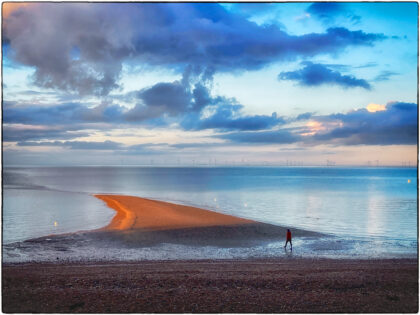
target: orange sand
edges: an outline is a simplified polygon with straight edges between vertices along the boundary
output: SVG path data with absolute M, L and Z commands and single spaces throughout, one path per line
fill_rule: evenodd
M 125 230 L 136 229 L 163 230 L 187 228 L 197 227 L 220 226 L 246 224 L 257 223 L 254 221 L 235 217 L 193 207 L 146 199 L 132 196 L 114 195 L 96 195 L 94 196 L 104 201 L 110 208 L 114 209 L 117 213 L 109 224 L 102 229 L 109 230 Z

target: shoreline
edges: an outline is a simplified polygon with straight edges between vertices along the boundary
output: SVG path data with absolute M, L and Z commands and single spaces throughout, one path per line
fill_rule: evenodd
M 3 312 L 10 313 L 214 313 L 359 313 L 418 313 L 418 263 L 416 259 L 348 260 L 316 259 L 299 259 L 252 259 L 157 261 L 78 263 L 47 263 L 3 264 L 2 299 Z
M 181 261 L 195 259 L 203 260 L 256 259 L 321 259 L 342 260 L 351 259 L 356 260 L 409 259 L 417 258 L 417 254 L 399 252 L 397 247 L 395 252 L 386 252 L 376 251 L 375 243 L 341 238 L 332 235 L 291 228 L 293 239 L 293 251 L 283 249 L 287 228 L 240 218 L 194 207 L 132 196 L 114 195 L 90 195 L 101 200 L 116 213 L 105 226 L 91 230 L 45 236 L 11 244 L 3 244 L 3 263 L 34 263 L 39 262 L 70 263 L 109 262 L 116 261 L 128 263 L 135 261 Z
M 52 260 L 40 261 L 2 262 L 2 311 L 6 313 L 280 313 L 417 313 L 419 305 L 418 284 L 418 258 L 333 258 L 289 255 L 278 252 L 279 257 L 252 257 L 251 250 L 253 245 L 264 244 L 271 240 L 284 241 L 286 228 L 225 215 L 202 209 L 129 196 L 111 195 L 99 195 L 104 202 L 117 212 L 109 224 L 96 230 L 36 239 L 22 244 L 33 255 L 34 251 L 53 251 Z M 202 249 L 214 246 L 210 251 L 223 249 L 229 251 L 235 247 L 244 249 L 247 256 L 232 258 L 204 258 L 184 259 L 180 256 L 178 244 L 185 245 L 189 252 L 194 246 Z M 157 252 L 162 244 L 178 258 L 145 259 L 140 252 Z M 309 231 L 291 229 L 294 236 L 321 238 L 325 235 Z M 64 260 L 65 253 L 82 260 Z M 128 252 L 135 253 L 135 259 L 129 260 Z M 64 253 L 62 257 L 55 259 L 57 253 Z M 109 254 L 115 250 L 120 250 L 113 256 Z M 273 248 L 263 247 L 264 252 Z

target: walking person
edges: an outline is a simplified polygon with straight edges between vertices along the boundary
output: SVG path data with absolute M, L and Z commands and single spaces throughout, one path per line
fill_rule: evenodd
M 292 237 L 290 229 L 287 229 L 286 238 L 286 242 L 284 246 L 285 249 L 286 247 L 288 242 L 290 242 L 290 247 L 292 251 Z

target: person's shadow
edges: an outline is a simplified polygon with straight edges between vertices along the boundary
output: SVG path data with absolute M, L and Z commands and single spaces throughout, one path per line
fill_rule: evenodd
M 288 250 L 286 247 L 282 247 L 284 248 L 285 256 L 288 257 L 293 257 L 293 252 L 292 250 Z

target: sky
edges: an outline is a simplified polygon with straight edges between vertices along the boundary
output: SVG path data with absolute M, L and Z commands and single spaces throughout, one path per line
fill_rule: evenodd
M 418 121 L 417 96 L 418 2 L 358 3 L 341 2 L 253 3 L 2 3 L 2 35 L 3 97 L 2 108 L 3 162 L 5 166 L 20 165 L 301 165 L 412 166 L 417 164 Z

